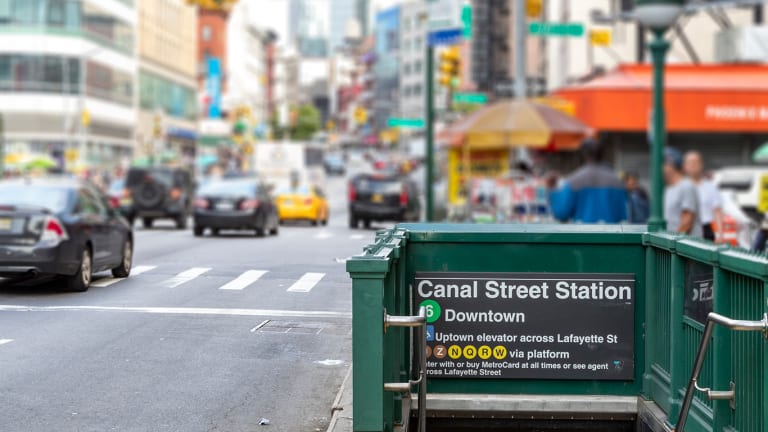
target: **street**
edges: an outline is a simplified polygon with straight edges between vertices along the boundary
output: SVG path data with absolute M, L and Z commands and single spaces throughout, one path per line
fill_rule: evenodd
M 92 288 L 86 293 L 63 293 L 55 282 L 28 286 L 0 285 L 0 431 L 252 431 L 263 427 L 275 431 L 324 431 L 329 421 L 330 407 L 351 362 L 351 283 L 345 271 L 344 258 L 360 252 L 362 247 L 373 240 L 374 231 L 347 229 L 345 181 L 336 176 L 327 182 L 332 216 L 327 227 L 294 224 L 280 227 L 279 236 L 256 238 L 252 233 L 224 232 L 221 237 L 194 238 L 190 230 L 176 232 L 168 221 L 151 230 L 135 227 L 136 245 L 133 274 L 127 280 L 116 279 L 105 273 L 96 275 Z M 269 419 L 270 426 L 258 426 L 261 418 Z

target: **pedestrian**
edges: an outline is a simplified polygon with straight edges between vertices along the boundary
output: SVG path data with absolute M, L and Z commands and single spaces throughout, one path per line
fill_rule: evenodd
M 581 223 L 618 223 L 626 220 L 627 214 L 627 193 L 620 179 L 609 167 L 602 164 L 602 149 L 600 143 L 593 139 L 587 139 L 582 143 L 581 150 L 585 164 L 563 181 L 559 188 L 555 189 L 556 178 L 549 178 L 548 185 L 551 191 L 549 195 L 550 207 L 555 218 L 561 221 L 571 221 Z
M 690 151 L 685 154 L 684 161 L 684 172 L 696 186 L 699 200 L 699 221 L 702 227 L 703 237 L 708 240 L 717 242 L 721 242 L 723 238 L 723 202 L 719 191 L 713 181 L 704 176 L 704 167 L 702 155 L 697 151 Z
M 759 253 L 764 253 L 766 249 L 766 243 L 768 240 L 768 213 L 765 213 L 756 236 L 752 245 L 752 251 Z
M 639 183 L 639 175 L 635 172 L 627 172 L 624 177 L 625 185 L 627 191 L 628 205 L 628 222 L 634 224 L 643 224 L 647 222 L 649 217 L 649 198 L 647 193 Z
M 679 151 L 673 148 L 665 148 L 664 177 L 667 186 L 664 193 L 664 214 L 667 224 L 667 231 L 701 237 L 702 231 L 700 222 L 698 192 L 694 183 L 685 176 L 683 169 L 683 156 Z

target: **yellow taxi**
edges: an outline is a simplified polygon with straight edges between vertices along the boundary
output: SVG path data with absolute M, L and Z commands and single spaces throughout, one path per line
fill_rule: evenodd
M 279 189 L 276 193 L 276 200 L 280 222 L 291 221 L 308 221 L 313 225 L 321 224 L 326 225 L 329 217 L 329 208 L 327 200 L 322 190 L 313 186 L 300 186 L 293 188 L 287 188 Z

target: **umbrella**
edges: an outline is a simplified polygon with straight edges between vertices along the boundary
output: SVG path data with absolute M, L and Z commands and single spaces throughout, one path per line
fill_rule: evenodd
M 50 158 L 46 157 L 39 157 L 32 159 L 25 164 L 25 168 L 29 170 L 38 169 L 42 170 L 46 170 L 54 168 L 58 166 L 57 162 Z
M 753 161 L 756 163 L 768 162 L 768 143 L 765 143 L 754 152 L 753 157 Z
M 589 128 L 578 120 L 564 113 L 545 105 L 525 100 L 502 100 L 476 111 L 439 134 L 438 138 L 453 146 L 467 145 L 471 148 L 476 149 L 507 147 L 524 147 L 553 150 L 574 150 L 579 148 L 581 141 L 590 133 Z

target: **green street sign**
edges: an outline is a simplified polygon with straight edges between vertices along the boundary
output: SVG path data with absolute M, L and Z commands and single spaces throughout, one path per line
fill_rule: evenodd
M 425 128 L 425 122 L 423 119 L 415 118 L 389 118 L 387 122 L 388 127 L 393 128 Z
M 575 37 L 579 37 L 583 36 L 585 32 L 585 26 L 581 23 L 554 23 L 530 22 L 528 26 L 528 31 L 530 35 L 539 36 L 552 36 Z
M 462 5 L 461 18 L 462 24 L 463 36 L 465 40 L 470 40 L 472 36 L 472 8 L 471 3 L 467 2 Z
M 453 103 L 462 103 L 483 105 L 487 104 L 488 98 L 486 94 L 480 93 L 455 93 L 453 96 Z

